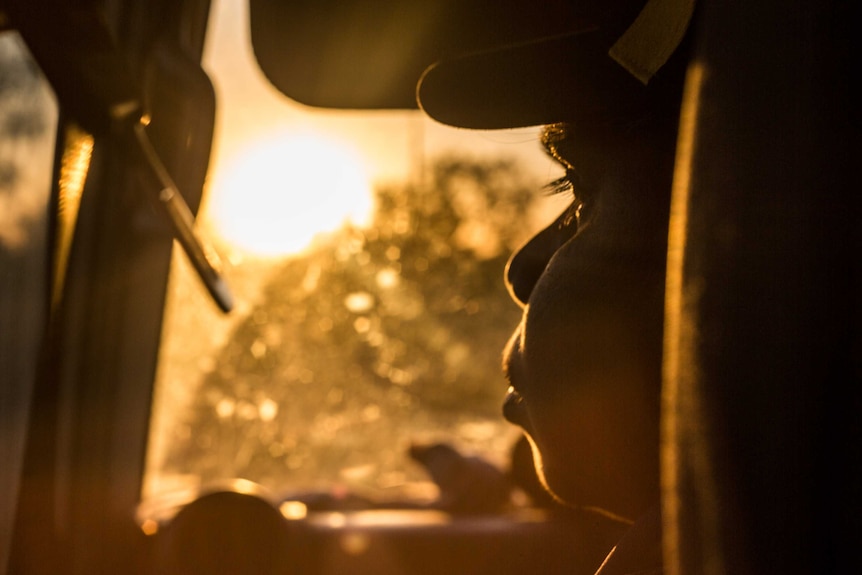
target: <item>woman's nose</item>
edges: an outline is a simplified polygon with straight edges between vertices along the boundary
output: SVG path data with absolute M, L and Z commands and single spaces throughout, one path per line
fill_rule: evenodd
M 544 272 L 550 260 L 559 247 L 573 235 L 574 231 L 564 229 L 568 227 L 577 227 L 573 222 L 568 226 L 564 226 L 565 213 L 550 225 L 538 233 L 512 255 L 507 264 L 505 274 L 505 281 L 510 294 L 514 300 L 523 306 L 527 303 L 535 285 Z

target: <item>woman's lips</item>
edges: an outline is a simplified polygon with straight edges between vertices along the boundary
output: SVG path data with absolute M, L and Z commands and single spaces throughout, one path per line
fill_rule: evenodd
M 527 416 L 523 398 L 514 388 L 513 386 L 509 386 L 503 404 L 503 415 L 505 419 L 514 424 L 525 427 L 527 422 Z
M 507 420 L 526 429 L 528 421 L 526 406 L 523 396 L 518 392 L 521 388 L 519 383 L 523 379 L 520 337 L 522 327 L 520 325 L 515 331 L 504 349 L 503 368 L 504 374 L 509 384 L 503 404 L 503 416 Z

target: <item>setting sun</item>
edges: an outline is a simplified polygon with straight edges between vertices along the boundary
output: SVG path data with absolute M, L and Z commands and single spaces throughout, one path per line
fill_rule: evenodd
M 370 185 L 360 157 L 347 146 L 318 134 L 287 132 L 261 139 L 242 149 L 215 172 L 211 193 L 209 215 L 218 235 L 237 249 L 252 255 L 272 257 L 300 252 L 308 246 L 317 234 L 336 230 L 348 221 L 358 225 L 366 224 L 372 208 Z

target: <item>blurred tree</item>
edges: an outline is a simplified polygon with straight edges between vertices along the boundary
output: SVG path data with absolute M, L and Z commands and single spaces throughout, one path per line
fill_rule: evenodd
M 261 303 L 237 329 L 225 347 L 213 372 L 206 378 L 184 425 L 193 431 L 175 441 L 166 467 L 200 474 L 204 481 L 240 475 L 269 485 L 313 485 L 341 480 L 351 484 L 371 484 L 387 474 L 399 474 L 406 461 L 403 442 L 419 435 L 487 420 L 506 429 L 499 412 L 505 384 L 500 373 L 500 352 L 520 314 L 500 280 L 508 255 L 524 237 L 524 215 L 536 195 L 512 161 L 477 163 L 448 158 L 434 164 L 432 183 L 425 187 L 388 187 L 377 190 L 374 223 L 369 229 L 345 228 L 302 256 L 290 260 L 272 276 Z
M 54 119 L 44 79 L 17 34 L 3 31 L 0 35 L 0 253 L 8 255 L 22 248 L 44 224 L 50 178 L 50 163 L 45 161 L 45 152 L 51 144 L 47 136 Z
M 2 425 L 0 436 L 0 492 L 11 495 L 18 492 L 25 448 L 27 426 L 33 387 L 40 365 L 47 311 L 48 277 L 47 270 L 48 213 L 53 159 L 53 131 L 56 116 L 45 81 L 16 33 L 0 31 L 0 375 L 0 421 Z M 16 511 L 17 497 L 4 496 L 0 502 L 0 566 L 7 563 Z

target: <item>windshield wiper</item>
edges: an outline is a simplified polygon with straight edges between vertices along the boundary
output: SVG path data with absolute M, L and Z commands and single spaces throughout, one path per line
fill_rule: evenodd
M 234 304 L 233 295 L 221 272 L 221 264 L 216 252 L 194 226 L 195 219 L 188 205 L 169 174 L 152 144 L 146 130 L 149 117 L 143 116 L 136 122 L 130 124 L 132 149 L 137 152 L 149 177 L 144 188 L 154 196 L 154 203 L 167 220 L 176 239 L 181 245 L 206 288 L 222 312 L 230 312 Z

